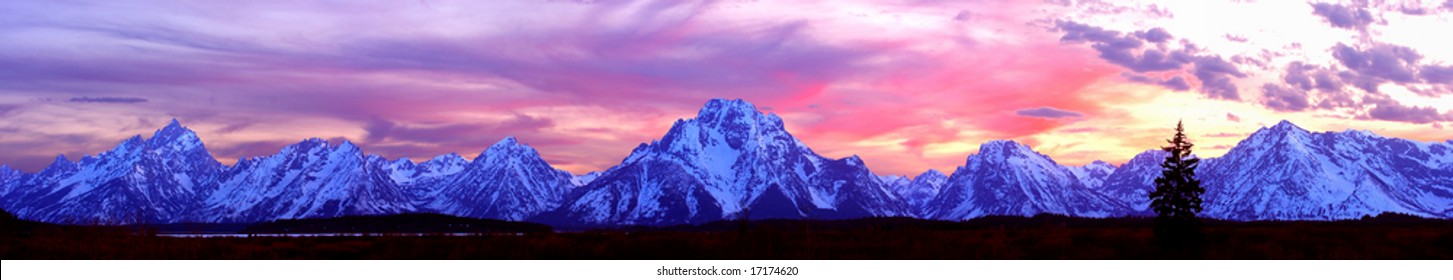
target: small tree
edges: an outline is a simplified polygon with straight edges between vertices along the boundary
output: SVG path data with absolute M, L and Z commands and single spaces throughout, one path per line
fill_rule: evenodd
M 1155 190 L 1149 194 L 1151 208 L 1157 215 L 1155 223 L 1155 235 L 1165 249 L 1176 249 L 1186 245 L 1199 244 L 1201 234 L 1196 214 L 1203 210 L 1201 195 L 1205 192 L 1195 174 L 1199 159 L 1191 156 L 1193 144 L 1184 135 L 1182 122 L 1178 122 L 1175 135 L 1166 141 L 1171 145 L 1161 149 L 1170 153 L 1161 165 L 1163 169 L 1162 175 L 1154 180 Z

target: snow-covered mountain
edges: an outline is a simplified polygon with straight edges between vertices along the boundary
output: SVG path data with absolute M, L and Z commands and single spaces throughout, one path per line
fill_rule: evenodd
M 1285 120 L 1272 127 L 1260 129 L 1221 157 L 1203 161 L 1198 174 L 1207 190 L 1204 198 L 1207 204 L 1204 214 L 1210 217 L 1243 220 L 1313 220 L 1354 218 L 1386 212 L 1395 212 L 1434 217 L 1453 217 L 1453 141 L 1426 143 L 1380 136 L 1364 131 L 1327 132 L 1311 133 Z
M 148 138 L 132 137 L 108 151 L 73 161 L 63 155 L 38 173 L 23 173 L 0 164 L 0 206 L 22 218 L 56 223 L 97 224 L 200 222 L 255 222 L 275 219 L 422 212 L 511 220 L 534 220 L 574 226 L 664 225 L 740 218 L 802 218 L 825 219 L 882 216 L 914 216 L 955 221 L 987 215 L 1030 215 L 1048 213 L 1093 217 L 1149 214 L 1147 195 L 1167 153 L 1160 150 L 1147 150 L 1119 167 L 1102 162 L 1076 167 L 1063 166 L 1015 141 L 989 141 L 950 176 L 931 170 L 913 178 L 874 175 L 857 156 L 827 160 L 787 133 L 777 115 L 762 113 L 745 101 L 712 100 L 692 119 L 678 120 L 662 139 L 638 147 L 617 167 L 576 177 L 550 166 L 535 149 L 506 137 L 470 161 L 457 154 L 442 155 L 421 163 L 367 154 L 349 141 L 334 145 L 317 138 L 291 145 L 274 155 L 239 160 L 234 166 L 223 166 L 212 157 L 196 134 L 174 120 Z M 1453 219 L 1453 140 L 1427 143 L 1384 137 L 1363 131 L 1311 133 L 1286 121 L 1257 131 L 1220 158 L 1205 158 L 1197 172 L 1206 189 L 1204 217 L 1242 220 L 1291 219 L 1344 219 L 1391 212 Z
M 23 175 L 11 183 L 7 193 L 3 194 L 6 209 L 22 218 L 48 222 L 87 224 L 151 223 L 177 220 L 199 206 L 200 199 L 212 193 L 215 179 L 224 168 L 206 149 L 195 133 L 174 120 L 145 140 L 139 135 L 124 141 L 111 150 L 92 156 L 86 156 L 79 162 L 71 162 L 63 156 L 58 156 L 55 162 L 40 173 Z
M 696 223 L 746 216 L 752 218 L 834 218 L 911 215 L 909 208 L 855 156 L 833 160 L 818 155 L 786 131 L 780 118 L 774 114 L 763 114 L 746 101 L 714 99 L 708 102 L 693 119 L 677 121 L 664 137 L 651 143 L 638 146 L 621 164 L 606 171 L 590 183 L 574 192 L 558 210 L 544 216 L 540 220 L 556 223 L 596 225 L 652 225 Z
M 955 220 L 969 219 L 989 215 L 1004 215 L 1031 216 L 1042 213 L 1050 213 L 1086 217 L 1104 217 L 1123 212 L 1126 206 L 1088 188 L 1066 167 L 1057 164 L 1050 158 L 1016 142 L 1004 140 L 996 140 L 981 145 L 979 152 L 968 157 L 964 166 L 959 167 L 949 178 L 947 184 L 938 195 L 928 202 L 924 216 L 932 219 Z
M 575 186 L 583 186 L 588 184 L 598 178 L 601 174 L 601 172 L 598 171 L 594 172 L 590 172 L 584 175 L 574 176 L 571 180 L 571 184 Z
M 440 183 L 437 193 L 430 195 L 432 199 L 420 207 L 435 212 L 458 216 L 519 221 L 558 207 L 571 187 L 573 176 L 568 172 L 554 168 L 543 160 L 535 149 L 520 143 L 513 137 L 507 137 L 487 149 L 448 180 Z
M 11 184 L 17 181 L 26 174 L 9 167 L 9 165 L 0 165 L 0 197 L 13 191 L 17 184 Z
M 902 190 L 906 189 L 912 183 L 912 179 L 905 176 L 899 175 L 877 175 L 878 178 L 885 186 L 902 196 Z
M 405 190 L 416 206 L 430 203 L 436 198 L 444 182 L 453 179 L 455 175 L 465 170 L 470 161 L 455 152 L 435 157 L 427 161 L 417 164 L 406 158 L 395 160 L 384 166 L 385 171 L 396 184 Z
M 285 147 L 279 154 L 241 160 L 221 177 L 218 189 L 202 203 L 207 206 L 195 216 L 192 220 L 211 222 L 251 222 L 286 219 L 403 213 L 416 212 L 409 194 L 394 181 L 387 169 L 389 161 L 376 155 L 366 155 L 348 140 L 334 146 L 322 139 L 313 138 Z
M 1097 160 L 1089 164 L 1081 166 L 1072 166 L 1068 167 L 1072 174 L 1087 187 L 1092 189 L 1096 189 L 1102 186 L 1105 180 L 1115 171 L 1116 166 L 1103 161 Z
M 914 216 L 922 216 L 925 212 L 929 201 L 939 194 L 943 187 L 948 182 L 948 176 L 936 170 L 931 169 L 915 177 L 911 181 L 898 175 L 899 181 L 892 185 L 895 191 L 909 206 L 914 212 Z
M 1139 216 L 1148 215 L 1153 215 L 1149 208 L 1149 193 L 1154 190 L 1154 179 L 1160 177 L 1162 170 L 1161 163 L 1169 156 L 1168 152 L 1158 149 L 1154 149 L 1140 153 L 1124 164 L 1112 171 L 1104 180 L 1100 187 L 1093 190 L 1120 202 L 1128 207 L 1127 212 L 1122 214 Z

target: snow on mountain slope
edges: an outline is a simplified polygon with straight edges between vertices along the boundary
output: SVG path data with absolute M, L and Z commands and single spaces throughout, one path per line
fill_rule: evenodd
M 9 165 L 0 165 L 0 198 L 3 198 L 13 191 L 16 185 L 11 183 L 18 181 L 25 174 L 17 170 L 10 168 Z
M 577 187 L 586 185 L 598 178 L 603 172 L 590 172 L 586 174 L 572 177 L 571 182 L 572 185 Z
M 408 194 L 394 182 L 386 167 L 391 163 L 379 156 L 365 156 L 358 147 L 347 141 L 335 146 L 314 137 L 286 147 L 279 154 L 241 160 L 223 176 L 218 190 L 205 200 L 206 209 L 199 211 L 194 220 L 213 222 L 253 222 L 286 219 L 403 213 L 416 212 Z
M 541 219 L 557 223 L 608 225 L 651 225 L 697 223 L 742 216 L 754 218 L 823 218 L 909 215 L 911 210 L 855 157 L 835 160 L 822 158 L 784 130 L 781 118 L 773 114 L 763 114 L 746 101 L 714 99 L 708 102 L 694 119 L 677 121 L 666 135 L 659 140 L 638 146 L 621 164 L 604 172 L 596 179 L 572 194 L 562 208 Z
M 1069 171 L 1088 188 L 1096 189 L 1102 186 L 1105 179 L 1117 168 L 1113 165 L 1102 161 L 1097 160 L 1089 164 L 1081 166 L 1076 166 L 1068 167 Z
M 948 176 L 936 170 L 931 169 L 915 177 L 911 181 L 904 178 L 897 184 L 894 187 L 895 192 L 905 201 L 913 211 L 915 216 L 921 216 L 925 213 L 928 202 L 938 195 L 948 180 Z
M 558 207 L 571 187 L 573 176 L 566 171 L 555 169 L 543 160 L 535 149 L 520 143 L 514 137 L 507 137 L 487 149 L 449 180 L 440 183 L 439 192 L 431 202 L 424 204 L 423 208 L 446 214 L 467 217 L 519 221 Z
M 470 162 L 456 153 L 437 156 L 425 162 L 416 164 L 405 157 L 382 165 L 383 171 L 387 173 L 394 183 L 403 188 L 416 206 L 421 206 L 435 200 L 444 182 L 454 179 L 456 175 L 463 171 Z
M 1120 202 L 1128 207 L 1127 212 L 1122 214 L 1141 216 L 1154 215 L 1149 208 L 1149 193 L 1154 190 L 1154 180 L 1162 175 L 1161 163 L 1168 157 L 1169 153 L 1159 149 L 1153 149 L 1140 153 L 1124 164 L 1112 171 L 1104 180 L 1101 186 L 1093 190 Z
M 694 119 L 677 121 L 662 139 L 638 147 L 617 167 L 576 177 L 547 165 L 533 148 L 506 137 L 471 161 L 450 153 L 421 163 L 366 154 L 348 141 L 336 146 L 315 138 L 285 148 L 276 155 L 240 160 L 234 167 L 222 166 L 208 153 L 197 135 L 174 120 L 149 138 L 133 137 L 106 152 L 73 161 L 62 155 L 39 173 L 22 173 L 0 165 L 0 206 L 22 218 L 72 224 L 114 224 L 144 222 L 251 222 L 277 219 L 416 212 L 435 212 L 472 217 L 514 220 L 530 219 L 577 226 L 611 226 L 698 223 L 742 217 L 831 219 L 877 216 L 910 216 L 954 220 L 990 215 L 1029 215 L 1049 213 L 1083 216 L 1149 215 L 1147 197 L 1166 152 L 1151 149 L 1117 168 L 1102 162 L 1068 168 L 1013 141 L 989 141 L 950 176 L 931 170 L 911 179 L 900 176 L 875 176 L 857 156 L 834 160 L 821 157 L 786 132 L 779 117 L 761 113 L 744 101 L 712 100 Z M 1453 219 L 1453 140 L 1427 143 L 1384 137 L 1363 131 L 1311 133 L 1286 121 L 1254 133 L 1222 157 L 1203 160 L 1197 174 L 1207 191 L 1205 217 L 1243 220 L 1294 219 L 1344 219 L 1391 212 Z
M 884 185 L 892 190 L 896 193 L 902 196 L 901 190 L 906 189 L 912 183 L 912 179 L 905 176 L 899 175 L 879 175 L 878 178 Z
M 57 156 L 52 163 L 40 172 L 32 174 L 23 174 L 18 178 L 13 179 L 9 187 L 10 191 L 6 192 L 3 197 L 4 208 L 22 218 L 26 218 L 33 215 L 23 212 L 37 211 L 41 206 L 59 204 L 60 199 L 67 193 L 60 193 L 59 181 L 72 175 L 80 169 L 79 164 L 71 161 L 62 154 Z M 42 212 L 34 214 L 37 216 L 47 214 Z
M 214 187 L 211 183 L 223 168 L 205 148 L 195 133 L 172 120 L 168 125 L 157 131 L 148 140 L 137 136 L 127 139 L 111 150 L 97 155 L 84 157 L 80 162 L 74 163 L 61 156 L 47 169 L 37 174 L 21 176 L 5 197 L 6 208 L 21 218 L 48 222 L 101 224 L 146 223 L 174 221 L 197 207 L 200 199 L 212 192 Z
M 1453 146 L 1448 143 L 1422 143 L 1401 139 L 1384 137 L 1362 131 L 1312 133 L 1283 120 L 1274 127 L 1260 129 L 1221 157 L 1204 161 L 1199 176 L 1207 190 L 1204 197 L 1207 204 L 1205 214 L 1210 217 L 1242 220 L 1329 219 L 1346 219 L 1387 212 L 1395 212 L 1434 217 L 1453 217 L 1453 170 L 1448 163 Z
M 1035 152 L 1028 147 L 1012 141 L 996 140 L 981 145 L 979 153 L 969 156 L 964 166 L 959 167 L 949 178 L 946 187 L 926 205 L 925 216 L 932 219 L 957 220 L 969 219 L 989 215 L 1004 215 L 1031 216 L 1042 213 L 1051 213 L 1085 217 L 1104 217 L 1126 211 L 1122 204 L 1089 189 L 1067 168 L 1057 164 L 1047 156 Z

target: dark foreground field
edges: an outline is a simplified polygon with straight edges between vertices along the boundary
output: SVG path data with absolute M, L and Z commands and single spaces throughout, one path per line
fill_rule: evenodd
M 70 227 L 6 220 L 0 258 L 7 259 L 1152 259 L 1161 258 L 1147 219 L 1088 219 L 1042 216 L 1031 218 L 992 217 L 963 222 L 947 222 L 889 218 L 842 221 L 791 221 L 725 222 L 689 227 L 624 229 L 575 232 L 536 231 L 537 227 L 527 225 L 528 233 L 481 233 L 475 236 L 401 236 L 390 233 L 359 237 L 282 237 L 176 238 L 155 236 L 156 227 Z M 1188 258 L 1229 259 L 1453 259 L 1453 221 L 1387 215 L 1359 220 L 1330 222 L 1263 222 L 1243 223 L 1207 221 L 1203 249 Z

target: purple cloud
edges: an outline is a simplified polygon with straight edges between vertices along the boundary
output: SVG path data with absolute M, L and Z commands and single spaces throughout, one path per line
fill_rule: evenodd
M 1262 88 L 1265 106 L 1276 111 L 1285 112 L 1296 112 L 1305 110 L 1309 107 L 1307 93 L 1288 87 L 1269 83 L 1264 84 Z
M 1290 63 L 1286 69 L 1286 73 L 1283 78 L 1284 82 L 1304 91 L 1316 89 L 1324 91 L 1336 91 L 1341 90 L 1344 86 L 1337 76 L 1336 72 L 1324 67 L 1320 67 L 1306 64 L 1298 61 Z
M 1083 116 L 1081 113 L 1057 109 L 1052 107 L 1041 107 L 1037 108 L 1016 110 L 1016 114 L 1021 116 L 1053 119 L 1064 118 L 1079 118 Z
M 1150 49 L 1140 50 L 1146 41 L 1155 42 L 1162 42 L 1169 39 L 1171 35 L 1162 29 L 1157 28 L 1125 35 L 1118 32 L 1070 21 L 1060 21 L 1055 24 L 1057 29 L 1066 33 L 1061 38 L 1061 42 L 1091 43 L 1091 47 L 1099 52 L 1101 58 L 1109 62 L 1126 67 L 1137 73 L 1172 70 L 1179 69 L 1190 61 L 1190 56 L 1181 51 L 1174 51 L 1168 52 L 1162 49 Z
M 1134 32 L 1133 34 L 1137 37 L 1153 43 L 1163 43 L 1168 41 L 1174 37 L 1162 28 L 1157 27 L 1147 30 Z
M 1235 85 L 1232 78 L 1243 78 L 1247 76 L 1238 70 L 1236 66 L 1224 60 L 1219 56 L 1197 56 L 1194 60 L 1195 65 L 1193 73 L 1202 83 L 1201 91 L 1212 98 L 1231 100 L 1240 100 L 1238 88 Z
M 1186 91 L 1190 89 L 1190 85 L 1185 79 L 1180 76 L 1176 76 L 1165 79 L 1159 79 L 1152 77 L 1130 73 L 1122 73 L 1122 76 L 1128 80 L 1134 82 L 1157 85 L 1170 89 L 1178 91 Z
M 1339 43 L 1333 50 L 1333 56 L 1344 66 L 1360 75 L 1401 83 L 1408 83 L 1418 81 L 1413 71 L 1416 71 L 1415 63 L 1423 57 L 1411 48 L 1387 44 L 1379 44 L 1365 50 L 1361 50 Z
M 1324 17 L 1330 23 L 1335 27 L 1347 29 L 1362 29 L 1374 21 L 1372 14 L 1366 8 L 1353 8 L 1331 3 L 1313 3 L 1314 14 Z
M 1232 80 L 1247 77 L 1235 65 L 1223 59 L 1218 55 L 1194 55 L 1185 49 L 1169 50 L 1162 44 L 1151 48 L 1145 47 L 1147 42 L 1163 42 L 1173 37 L 1163 29 L 1157 28 L 1127 34 L 1075 22 L 1062 20 L 1056 22 L 1055 29 L 1064 33 L 1061 38 L 1061 42 L 1076 43 L 1088 43 L 1098 52 L 1100 57 L 1108 62 L 1125 67 L 1137 73 L 1177 70 L 1182 70 L 1187 65 L 1194 65 L 1190 72 L 1201 81 L 1201 92 L 1212 98 L 1230 100 L 1240 100 L 1239 91 Z M 1175 90 L 1184 90 L 1190 88 L 1184 79 L 1176 80 L 1175 78 L 1159 81 L 1131 76 L 1126 77 L 1133 81 L 1160 85 Z
M 1240 122 L 1241 120 L 1242 119 L 1238 116 L 1234 114 L 1228 112 L 1226 115 L 1228 121 L 1236 122 Z
M 1424 65 L 1419 71 L 1419 76 L 1425 81 L 1429 83 L 1434 83 L 1453 84 L 1453 66 L 1431 65 Z
M 1368 103 L 1373 106 L 1365 116 L 1374 119 L 1401 122 L 1416 123 L 1420 124 L 1434 122 L 1453 120 L 1453 114 L 1444 114 L 1431 107 L 1405 106 L 1389 99 L 1383 98 L 1372 98 Z

